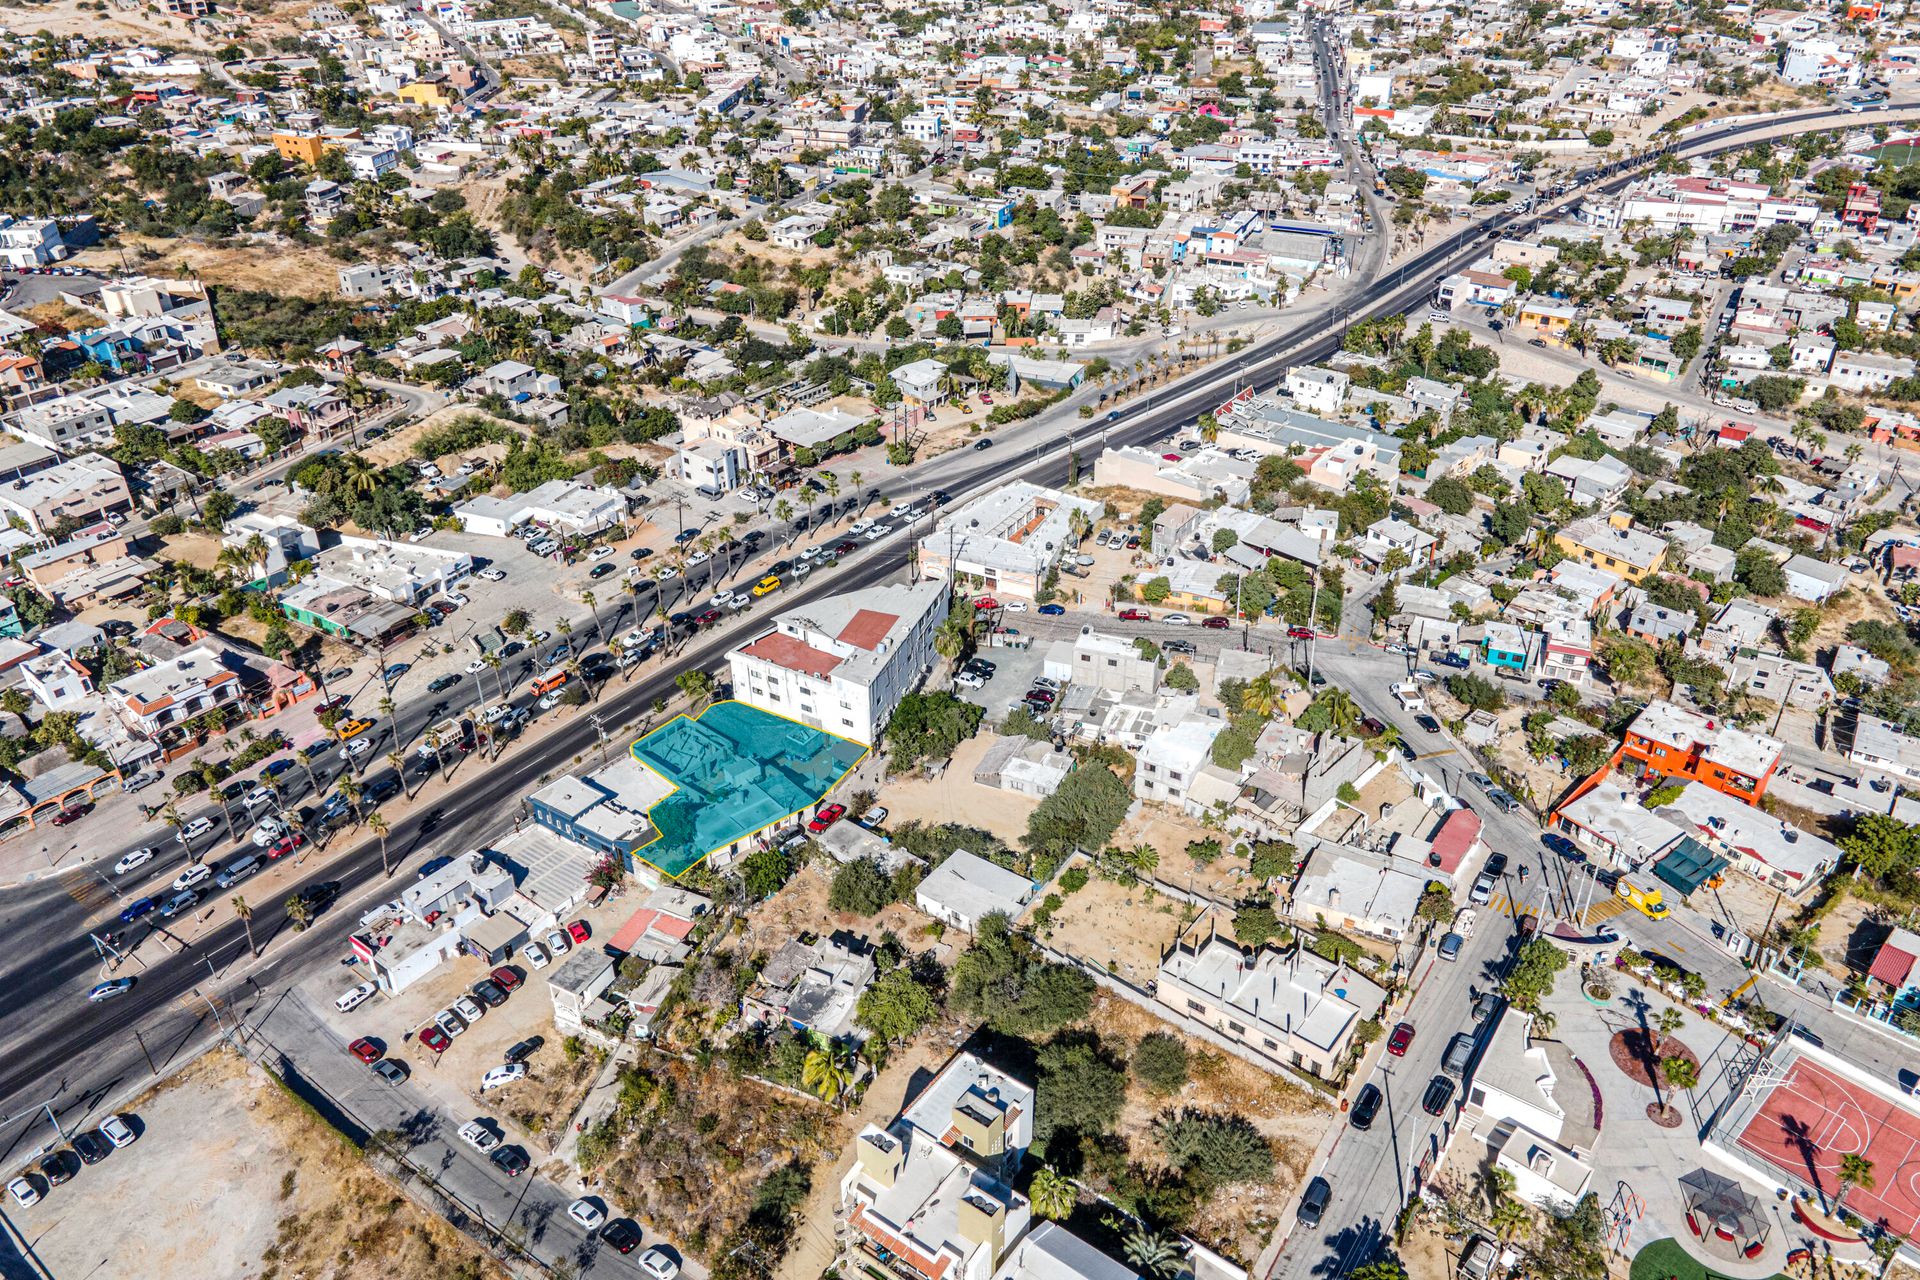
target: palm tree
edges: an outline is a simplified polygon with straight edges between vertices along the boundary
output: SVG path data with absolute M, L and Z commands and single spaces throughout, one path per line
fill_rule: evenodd
M 1685 1019 L 1678 1009 L 1669 1007 L 1662 1010 L 1654 1021 L 1655 1041 L 1654 1047 L 1656 1050 L 1664 1045 L 1665 1041 L 1677 1033 L 1684 1025 Z
M 792 506 L 784 497 L 774 504 L 773 512 L 778 520 L 784 524 L 791 521 L 793 514 Z
M 604 638 L 598 618 L 596 606 L 597 600 L 593 590 L 582 590 L 582 601 L 589 609 L 596 643 L 604 643 Z
M 837 1103 L 844 1111 L 844 1098 L 857 1078 L 857 1066 L 851 1051 L 836 1043 L 830 1043 L 824 1047 L 812 1049 L 803 1062 L 802 1083 L 805 1088 L 823 1101 Z
M 253 909 L 242 896 L 236 895 L 230 900 L 236 917 L 240 919 L 246 932 L 250 952 L 255 958 L 260 954 L 251 931 L 251 919 L 253 915 Z
M 295 753 L 298 761 L 303 767 L 308 778 L 310 795 L 317 795 L 319 790 L 316 776 L 313 769 L 314 754 L 312 748 L 302 748 Z
M 1242 694 L 1240 710 L 1264 719 L 1272 714 L 1279 704 L 1281 696 L 1271 670 L 1248 682 Z
M 376 468 L 363 457 L 357 454 L 349 454 L 342 465 L 343 481 L 348 491 L 352 493 L 365 494 L 370 493 L 378 487 L 378 473 Z
M 338 790 L 341 795 L 346 798 L 354 813 L 356 822 L 360 821 L 362 817 L 360 806 L 363 790 L 355 778 L 349 776 L 340 781 Z
M 1521 1202 L 1515 1199 L 1503 1199 L 1494 1210 L 1489 1224 L 1503 1242 L 1508 1242 L 1530 1228 L 1532 1224 L 1532 1216 Z
M 185 820 L 175 801 L 169 801 L 163 808 L 159 816 L 164 823 L 175 830 L 176 836 L 181 828 L 185 825 Z
M 387 839 L 390 829 L 389 825 L 382 815 L 375 813 L 367 821 L 368 828 L 378 837 L 382 854 L 383 875 L 391 875 L 391 868 L 388 858 L 388 843 Z
M 296 932 L 303 932 L 312 922 L 312 909 L 307 899 L 300 893 L 289 894 L 283 904 L 283 908 L 290 924 Z
M 1147 1276 L 1163 1278 L 1173 1276 L 1178 1270 L 1182 1260 L 1180 1249 L 1177 1243 L 1163 1235 L 1139 1228 L 1124 1240 L 1124 1255 L 1128 1264 Z
M 820 472 L 819 478 L 825 487 L 829 502 L 836 502 L 841 487 L 839 479 L 836 474 L 830 471 Z
M 977 622 L 975 610 L 963 601 L 954 606 L 937 630 L 934 642 L 936 653 L 949 660 L 957 660 L 971 649 Z
M 496 701 L 505 702 L 504 687 L 500 674 L 505 662 L 495 651 L 484 655 L 482 660 L 495 678 L 496 688 Z
M 1839 1216 L 1846 1192 L 1852 1185 L 1870 1191 L 1875 1188 L 1874 1166 L 1872 1161 L 1855 1151 L 1842 1154 L 1837 1175 L 1838 1187 L 1833 1206 L 1833 1216 Z
M 1070 1216 L 1077 1201 L 1077 1189 L 1072 1181 L 1048 1168 L 1042 1167 L 1036 1171 L 1029 1188 L 1029 1198 L 1033 1211 L 1041 1217 L 1053 1221 L 1061 1221 Z
M 413 793 L 406 779 L 405 757 L 400 750 L 396 749 L 387 754 L 385 758 L 403 784 L 403 799 L 410 800 Z

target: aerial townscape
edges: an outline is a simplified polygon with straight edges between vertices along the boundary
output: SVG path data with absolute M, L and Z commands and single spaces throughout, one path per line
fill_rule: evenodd
M 6 0 L 0 40 L 0 1280 L 1920 1280 L 1920 5 L 1904 0 L 976 0 L 384 0 Z

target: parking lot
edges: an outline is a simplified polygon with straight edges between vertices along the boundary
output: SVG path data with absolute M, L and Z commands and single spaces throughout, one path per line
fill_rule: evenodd
M 984 708 L 989 723 L 999 724 L 1033 686 L 1033 680 L 1044 673 L 1045 652 L 1051 643 L 1045 639 L 1035 639 L 1031 648 L 1023 649 L 982 645 L 977 649 L 977 656 L 995 664 L 995 674 L 979 689 L 955 687 L 957 696 Z M 1013 625 L 1018 625 L 1022 615 L 1009 615 Z

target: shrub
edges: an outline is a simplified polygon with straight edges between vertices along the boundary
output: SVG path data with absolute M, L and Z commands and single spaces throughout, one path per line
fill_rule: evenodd
M 892 901 L 892 884 L 877 862 L 865 858 L 842 866 L 836 873 L 830 887 L 828 906 L 833 910 L 867 916 L 873 916 Z
M 1273 1177 L 1274 1159 L 1270 1145 L 1249 1120 L 1235 1114 L 1207 1112 L 1193 1107 L 1162 1116 L 1155 1124 L 1155 1136 L 1170 1165 L 1213 1186 L 1237 1183 L 1263 1182 Z
M 1185 1044 L 1171 1033 L 1153 1032 L 1143 1036 L 1136 1046 L 1131 1065 L 1133 1073 L 1146 1087 L 1157 1093 L 1169 1095 L 1178 1092 L 1189 1080 L 1189 1056 Z

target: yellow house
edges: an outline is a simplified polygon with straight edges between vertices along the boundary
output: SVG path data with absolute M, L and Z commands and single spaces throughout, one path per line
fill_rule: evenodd
M 1563 555 L 1637 583 L 1662 569 L 1668 552 L 1668 543 L 1660 537 L 1606 520 L 1588 517 L 1564 526 L 1555 535 L 1555 543 Z
M 276 132 L 271 137 L 271 141 L 282 158 L 290 162 L 317 165 L 327 146 L 327 140 L 317 134 L 296 134 Z
M 442 78 L 437 77 L 415 81 L 401 87 L 398 93 L 399 99 L 416 105 L 440 109 L 450 108 L 458 102 L 458 96 Z
M 1545 336 L 1554 336 L 1563 333 L 1576 322 L 1578 313 L 1575 307 L 1568 304 L 1534 300 L 1521 303 L 1517 323 L 1520 327 L 1533 330 Z

